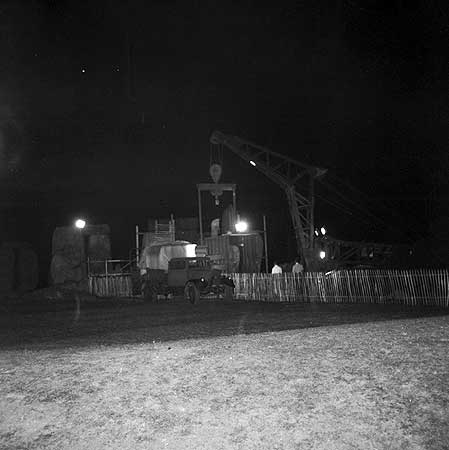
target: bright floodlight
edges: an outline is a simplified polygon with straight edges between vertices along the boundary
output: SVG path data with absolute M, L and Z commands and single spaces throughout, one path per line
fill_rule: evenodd
M 324 251 L 320 251 L 319 255 L 320 259 L 325 259 L 326 255 L 326 252 Z
M 86 226 L 86 222 L 82 219 L 77 219 L 75 223 L 75 226 L 80 229 L 82 229 Z
M 252 166 L 256 166 L 256 163 L 252 160 L 249 161 Z
M 322 235 L 325 235 L 326 234 L 326 230 L 324 226 L 320 229 Z
M 316 236 L 319 236 L 318 230 L 315 230 L 314 232 Z
M 240 221 L 235 224 L 235 228 L 237 232 L 242 233 L 246 231 L 247 231 L 248 227 L 248 223 L 244 221 Z

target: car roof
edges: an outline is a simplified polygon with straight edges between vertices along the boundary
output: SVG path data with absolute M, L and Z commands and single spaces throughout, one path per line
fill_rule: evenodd
M 177 261 L 194 260 L 210 260 L 210 258 L 209 257 L 199 256 L 197 257 L 179 257 L 171 258 L 170 261 Z

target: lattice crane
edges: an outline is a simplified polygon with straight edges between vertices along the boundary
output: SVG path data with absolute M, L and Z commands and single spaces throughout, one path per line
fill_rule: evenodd
M 314 202 L 314 184 L 316 179 L 324 175 L 328 170 L 309 165 L 238 137 L 224 134 L 215 130 L 210 137 L 210 143 L 226 147 L 250 164 L 282 188 L 286 194 L 295 233 L 298 254 L 308 270 L 314 269 L 317 257 L 314 253 Z

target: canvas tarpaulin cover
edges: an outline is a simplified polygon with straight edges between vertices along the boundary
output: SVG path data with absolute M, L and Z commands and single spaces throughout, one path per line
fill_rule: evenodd
M 170 259 L 180 257 L 194 257 L 196 244 L 192 244 L 186 241 L 176 241 L 169 244 L 147 246 L 143 250 L 140 258 L 139 265 L 140 269 L 156 269 L 168 271 L 168 263 Z

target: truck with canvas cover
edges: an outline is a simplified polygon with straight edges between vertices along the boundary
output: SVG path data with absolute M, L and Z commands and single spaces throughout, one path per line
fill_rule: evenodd
M 221 296 L 228 300 L 232 299 L 235 286 L 233 280 L 229 277 L 222 275 L 218 269 L 213 268 L 209 257 L 183 257 L 181 258 L 173 258 L 169 261 L 167 274 L 160 270 L 149 270 L 144 276 L 143 293 L 146 298 L 156 299 L 160 294 L 166 297 L 169 295 L 182 295 L 193 304 L 197 303 L 202 295 L 214 294 L 218 297 Z

